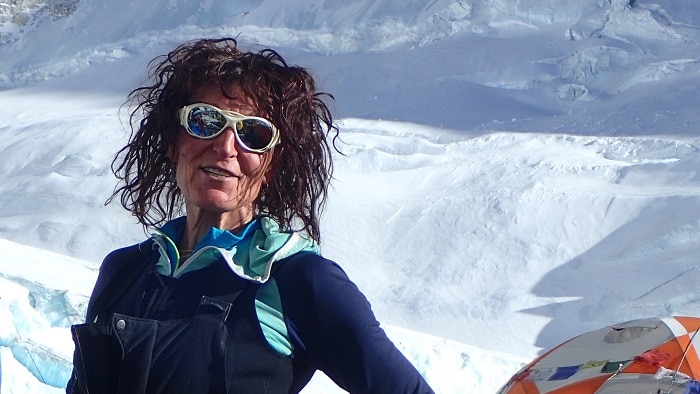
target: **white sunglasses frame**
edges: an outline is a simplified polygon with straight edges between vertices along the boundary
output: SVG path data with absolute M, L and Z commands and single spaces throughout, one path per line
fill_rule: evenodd
M 261 117 L 247 116 L 234 111 L 224 110 L 213 105 L 205 103 L 194 103 L 180 108 L 178 112 L 180 124 L 190 136 L 200 139 L 213 139 L 219 136 L 228 128 L 232 128 L 235 137 L 240 146 L 247 151 L 260 154 L 264 153 L 270 150 L 280 143 L 280 134 L 278 129 L 267 119 Z M 187 118 L 190 111 L 196 107 L 206 107 L 214 109 L 220 113 L 226 120 L 226 124 L 216 133 L 209 136 L 202 136 L 195 133 L 190 129 Z M 269 143 L 264 147 L 259 149 L 251 148 L 242 141 L 235 127 L 237 123 L 247 119 L 251 119 L 259 121 L 270 126 L 272 133 L 272 137 Z

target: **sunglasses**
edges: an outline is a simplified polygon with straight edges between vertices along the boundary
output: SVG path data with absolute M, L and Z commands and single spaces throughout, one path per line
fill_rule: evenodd
M 230 127 L 235 131 L 235 138 L 244 149 L 248 151 L 261 154 L 271 149 L 279 143 L 279 130 L 268 120 L 260 117 L 248 116 L 235 112 L 221 109 L 205 103 L 195 103 L 183 107 L 178 110 L 180 123 L 191 136 L 202 139 L 212 139 L 217 137 L 225 130 Z

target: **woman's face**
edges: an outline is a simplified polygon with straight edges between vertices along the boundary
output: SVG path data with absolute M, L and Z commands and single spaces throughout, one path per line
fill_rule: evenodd
M 254 212 L 254 203 L 260 191 L 265 173 L 270 164 L 271 151 L 261 154 L 249 152 L 240 147 L 232 129 L 228 128 L 214 139 L 201 139 L 190 136 L 184 129 L 180 130 L 177 147 L 173 153 L 173 160 L 176 164 L 176 181 L 184 197 L 188 215 L 193 214 L 198 210 L 202 213 L 227 214 L 238 215 L 243 222 L 252 219 Z M 222 95 L 217 86 L 207 89 L 203 89 L 193 97 L 193 102 L 200 102 L 213 105 L 221 109 L 233 111 L 246 115 L 258 116 L 250 99 L 242 95 L 240 89 L 231 89 L 226 93 L 235 98 L 228 98 Z

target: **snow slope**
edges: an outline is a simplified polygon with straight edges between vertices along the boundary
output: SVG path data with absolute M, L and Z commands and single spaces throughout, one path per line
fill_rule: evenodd
M 0 239 L 0 325 L 1 393 L 52 392 L 65 381 L 72 348 L 67 326 L 81 319 L 99 261 L 109 250 L 142 240 L 146 234 L 118 205 L 103 206 L 115 185 L 109 169 L 113 155 L 126 140 L 124 98 L 144 78 L 148 61 L 185 40 L 206 36 L 236 35 L 245 46 L 273 46 L 291 62 L 311 68 L 325 90 L 333 93 L 342 139 L 334 187 L 323 223 L 323 254 L 338 261 L 366 294 L 389 333 L 439 393 L 494 392 L 519 366 L 543 350 L 582 332 L 633 318 L 676 314 L 699 315 L 697 282 L 700 215 L 698 107 L 700 3 L 689 1 L 556 0 L 383 1 L 216 1 L 163 0 L 147 1 L 24 1 L 24 8 L 0 8 L 0 136 Z M 306 392 L 328 392 L 333 385 L 319 377 Z

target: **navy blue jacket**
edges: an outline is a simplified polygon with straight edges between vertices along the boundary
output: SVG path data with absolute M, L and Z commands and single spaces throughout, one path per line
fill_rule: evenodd
M 280 356 L 266 344 L 252 306 L 258 286 L 233 275 L 223 261 L 201 270 L 188 273 L 177 279 L 165 277 L 154 270 L 159 253 L 142 245 L 121 249 L 110 254 L 104 261 L 89 304 L 86 324 L 74 327 L 73 333 L 76 346 L 73 377 L 69 383 L 67 393 L 84 393 L 86 381 L 101 382 L 105 387 L 119 385 L 120 380 L 143 380 L 143 393 L 173 393 L 179 386 L 184 393 L 189 383 L 201 388 L 200 392 L 297 393 L 307 384 L 316 370 L 321 370 L 343 389 L 351 393 L 434 393 L 424 379 L 388 338 L 375 318 L 368 301 L 338 265 L 314 253 L 298 253 L 275 264 L 272 274 L 278 288 L 286 326 L 294 350 L 290 356 Z M 146 358 L 124 349 L 123 326 L 134 327 L 145 321 L 154 322 L 153 343 Z M 223 300 L 228 334 L 222 336 L 214 330 L 210 335 L 198 325 L 191 325 L 191 317 L 198 314 L 203 304 L 212 305 L 212 299 L 217 306 Z M 197 380 L 197 366 L 203 362 L 202 358 L 218 360 L 221 356 L 225 366 L 215 365 L 207 368 L 225 376 L 221 385 L 208 377 Z M 162 329 L 163 323 L 188 319 L 187 328 Z M 148 369 L 156 371 L 153 376 L 130 376 L 123 371 L 135 374 Z M 179 335 L 197 337 L 189 341 L 173 340 Z M 109 338 L 105 345 L 94 339 L 97 334 Z M 109 392 L 134 392 L 131 387 Z M 142 338 L 144 328 L 139 328 L 138 334 L 130 337 Z M 95 343 L 100 343 L 101 350 L 89 349 Z M 110 366 L 94 371 L 95 364 Z M 216 321 L 207 315 L 199 321 Z M 207 352 L 201 353 L 202 342 L 206 344 Z M 177 352 L 167 347 L 182 346 Z M 220 342 L 225 349 L 215 349 Z M 162 379 L 172 379 L 172 385 Z M 124 365 L 129 358 L 128 369 Z

